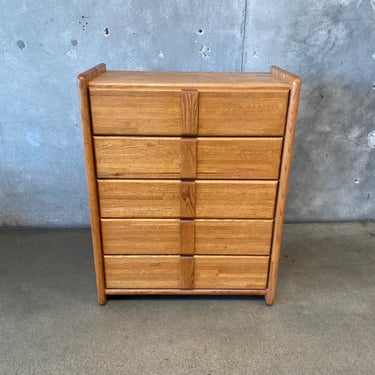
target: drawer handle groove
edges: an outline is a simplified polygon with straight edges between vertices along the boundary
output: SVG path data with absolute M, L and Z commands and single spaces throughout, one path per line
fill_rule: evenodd
M 181 134 L 185 136 L 196 136 L 198 132 L 198 91 L 190 90 L 182 90 L 181 93 Z

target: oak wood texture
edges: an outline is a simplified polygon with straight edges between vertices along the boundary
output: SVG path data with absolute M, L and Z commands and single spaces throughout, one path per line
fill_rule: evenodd
M 253 257 L 237 256 L 233 257 L 227 256 L 194 256 L 194 286 L 197 288 L 227 288 L 240 289 L 255 288 L 263 289 L 267 287 L 267 280 L 269 257 L 265 257 L 251 256 Z
M 212 220 L 196 220 L 195 227 L 195 254 L 208 255 L 270 255 L 273 224 L 273 220 L 243 220 L 221 219 L 214 219 Z
M 98 180 L 98 185 L 100 209 L 102 218 L 176 218 L 180 217 L 180 202 L 181 194 L 179 181 L 153 180 Z
M 180 231 L 179 235 L 180 243 L 180 252 L 178 252 L 182 255 L 191 255 L 195 253 L 195 222 L 196 221 L 192 220 L 181 219 L 180 222 Z
M 180 161 L 180 177 L 183 179 L 195 179 L 197 174 L 197 138 L 181 138 Z
M 194 287 L 199 289 L 214 288 L 239 289 L 266 289 L 269 257 L 252 256 L 248 257 L 242 256 L 136 256 L 129 255 L 125 256 L 116 256 L 104 255 L 106 288 L 190 288 Z
M 202 179 L 278 179 L 283 138 L 198 138 L 197 155 L 198 153 L 197 178 Z
M 198 180 L 194 182 L 169 180 L 98 180 L 98 186 L 101 218 L 193 218 L 232 218 L 237 219 L 250 218 L 273 219 L 274 210 L 277 186 L 277 181 L 246 181 Z
M 180 186 L 180 216 L 182 219 L 191 218 L 195 218 L 196 196 L 196 185 L 194 181 L 181 181 Z
M 77 76 L 80 111 L 80 116 L 82 127 L 85 158 L 86 172 L 88 191 L 88 196 L 90 208 L 90 215 L 92 238 L 93 246 L 94 262 L 96 274 L 97 297 L 99 304 L 106 304 L 106 298 L 104 280 L 104 270 L 102 253 L 101 234 L 99 218 L 99 213 L 98 196 L 96 184 L 96 171 L 93 151 L 90 107 L 88 91 L 88 82 L 106 71 L 106 64 L 100 64 L 85 72 Z
M 236 91 L 200 91 L 198 101 L 198 93 L 194 91 L 156 91 L 98 90 L 90 89 L 90 98 L 92 114 L 93 132 L 97 135 L 172 135 L 230 136 L 283 136 L 288 102 L 288 90 L 283 89 Z
M 198 131 L 198 91 L 182 90 L 181 95 L 181 134 L 185 136 L 193 136 L 197 135 Z
M 272 90 L 273 88 L 289 90 L 289 85 L 286 81 L 268 73 L 254 73 L 250 72 L 236 73 L 224 73 L 206 72 L 202 73 L 190 72 L 150 72 L 128 71 L 107 71 L 89 82 L 90 89 L 109 89 L 132 90 L 136 89 L 143 90 L 147 89 L 154 90 L 166 89 L 171 90 L 174 88 L 179 91 L 184 88 L 209 89 L 215 88 L 220 90 L 227 89 L 247 89 L 251 88 Z
M 285 120 L 288 103 L 288 91 L 255 91 L 244 92 L 201 92 L 199 96 L 199 135 L 224 135 L 229 136 L 233 135 L 240 136 L 284 136 Z
M 124 255 L 128 254 L 139 255 L 171 255 L 175 254 L 190 255 L 194 254 L 205 255 L 269 255 L 271 246 L 273 220 L 262 220 L 202 219 L 191 220 L 173 219 L 101 219 L 103 246 L 103 253 L 109 255 Z
M 177 138 L 173 139 L 166 138 L 144 137 L 109 137 L 94 137 L 97 172 L 99 178 L 180 178 L 181 140 Z
M 245 138 L 231 137 L 221 138 L 217 137 L 201 138 L 153 137 L 126 137 L 94 136 L 94 143 L 96 159 L 97 174 L 99 178 L 132 178 L 195 179 L 278 179 L 279 172 L 283 138 Z
M 273 218 L 277 186 L 277 181 L 216 181 L 197 181 L 196 186 L 196 218 Z
M 180 280 L 179 278 L 180 283 L 179 287 L 185 289 L 194 287 L 194 257 L 192 256 L 181 256 L 180 259 Z
M 83 129 L 97 287 L 99 304 L 105 304 L 107 295 L 124 294 L 215 294 L 264 295 L 267 305 L 274 302 L 279 262 L 282 231 L 300 88 L 300 78 L 274 66 L 269 73 L 187 73 L 165 72 L 107 72 L 103 63 L 78 76 L 82 125 Z
M 109 255 L 124 255 L 128 254 L 151 255 L 175 255 L 180 254 L 180 219 L 101 219 L 103 244 L 103 253 Z
M 127 92 L 115 91 L 90 91 L 90 98 L 93 129 L 94 134 L 156 135 L 176 135 L 180 133 L 181 123 L 180 92 L 155 92 L 151 91 L 145 92 Z
M 180 288 L 180 256 L 113 256 L 105 255 L 104 257 L 106 288 Z
M 285 137 L 280 172 L 280 183 L 278 191 L 275 213 L 275 220 L 269 270 L 268 287 L 268 292 L 265 298 L 266 303 L 271 306 L 274 302 L 279 264 L 280 252 L 285 211 L 288 186 L 294 139 L 295 130 L 297 119 L 299 99 L 300 95 L 301 81 L 299 77 L 277 67 L 271 66 L 271 74 L 275 77 L 281 79 L 289 83 L 291 88 L 290 92 L 289 105 L 286 123 Z

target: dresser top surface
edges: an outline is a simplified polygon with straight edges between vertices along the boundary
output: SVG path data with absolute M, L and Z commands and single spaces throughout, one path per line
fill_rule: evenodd
M 176 88 L 221 87 L 242 89 L 261 88 L 265 88 L 290 89 L 290 82 L 282 80 L 269 73 L 253 73 L 243 72 L 239 73 L 229 72 L 225 73 L 209 72 L 169 72 L 115 71 L 106 71 L 90 81 L 89 88 L 102 88 L 157 87 Z

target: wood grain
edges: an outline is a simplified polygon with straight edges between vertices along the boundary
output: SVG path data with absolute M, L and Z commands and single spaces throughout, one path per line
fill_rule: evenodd
M 284 132 L 287 108 L 288 104 L 288 91 L 283 90 L 266 92 L 253 91 L 244 92 L 201 92 L 199 96 L 199 135 L 210 136 L 214 135 L 219 136 L 223 135 L 228 136 L 283 136 Z
M 268 283 L 268 292 L 265 298 L 267 304 L 271 306 L 274 302 L 277 280 L 279 265 L 280 252 L 287 195 L 291 161 L 294 141 L 294 137 L 297 119 L 299 99 L 300 95 L 301 81 L 299 77 L 277 67 L 273 66 L 270 71 L 272 75 L 289 83 L 291 87 L 290 94 L 285 136 L 283 152 L 280 170 L 280 182 L 277 197 L 277 202 L 275 212 L 275 220 L 269 272 Z
M 179 283 L 180 283 L 179 287 L 184 289 L 193 288 L 194 286 L 194 257 L 192 256 L 185 256 L 185 255 L 180 257 L 180 276 Z
M 103 247 L 104 254 L 111 255 L 139 254 L 162 255 L 170 255 L 183 253 L 180 249 L 180 220 L 176 219 L 101 219 Z M 183 248 L 191 250 L 191 248 L 186 241 Z M 189 236 L 186 235 L 183 239 L 188 240 Z
M 180 133 L 181 121 L 180 96 L 179 92 L 161 92 L 143 91 L 145 92 L 119 91 L 114 90 L 108 91 L 92 91 L 91 89 L 90 94 L 92 113 L 93 132 L 97 135 L 119 134 L 128 135 L 176 135 Z
M 180 181 L 150 180 L 98 180 L 98 187 L 101 217 L 106 218 L 176 218 L 180 216 Z
M 104 280 L 104 270 L 102 253 L 101 236 L 99 217 L 98 194 L 96 184 L 96 175 L 94 155 L 92 140 L 91 118 L 89 97 L 88 94 L 88 84 L 90 80 L 104 73 L 107 70 L 105 64 L 100 64 L 95 67 L 77 76 L 78 84 L 78 89 L 80 109 L 80 116 L 82 128 L 85 157 L 86 172 L 90 210 L 91 229 L 93 246 L 94 263 L 96 274 L 97 297 L 99 304 L 105 304 L 106 300 Z
M 180 222 L 180 254 L 183 255 L 193 255 L 195 251 L 195 220 L 191 220 L 181 219 Z
M 94 136 L 94 142 L 96 158 L 97 174 L 99 178 L 139 178 L 192 179 L 196 177 L 202 179 L 278 179 L 283 138 L 223 138 L 213 137 L 196 139 L 192 138 L 164 137 L 150 137 Z
M 141 254 L 146 255 L 167 255 L 180 254 L 191 255 L 195 253 L 202 255 L 269 255 L 270 251 L 273 224 L 273 220 L 245 220 L 215 219 L 207 220 L 203 219 L 191 220 L 169 219 L 101 219 L 103 250 L 104 254 L 111 255 Z
M 261 219 L 273 218 L 277 185 L 277 181 L 212 181 L 202 180 L 196 182 L 196 218 L 263 218 Z
M 181 147 L 179 138 L 174 138 L 170 139 L 165 137 L 153 138 L 155 137 L 115 137 L 95 136 L 94 140 L 97 170 L 98 178 L 180 178 L 180 169 Z
M 197 289 L 216 288 L 239 289 L 265 289 L 267 280 L 268 262 L 269 257 L 246 257 L 240 256 L 232 257 L 198 256 L 190 257 L 166 256 L 116 256 L 104 255 L 106 288 L 110 289 L 115 288 L 180 288 L 181 286 L 189 288 L 193 285 Z
M 180 256 L 116 256 L 104 255 L 106 288 L 178 288 L 180 276 Z
M 142 91 L 110 90 L 92 90 L 90 92 L 90 99 L 92 111 L 93 132 L 97 135 L 178 135 L 225 136 L 283 136 L 288 102 L 288 90 L 252 90 L 244 92 L 232 91 L 223 92 L 217 91 L 200 91 L 198 105 L 194 101 L 198 94 L 194 90 L 180 98 L 180 93 L 172 91 Z M 181 102 L 186 104 L 181 109 Z
M 179 190 L 182 185 L 179 181 L 155 180 L 98 180 L 98 186 L 101 217 L 106 218 L 194 218 L 193 212 L 194 204 L 192 200 L 193 196 L 190 190 L 184 191 Z M 214 181 L 200 180 L 195 182 L 196 188 L 195 218 L 260 218 L 264 219 L 273 218 L 277 181 Z
M 196 202 L 196 185 L 194 181 L 181 181 L 180 186 L 180 217 L 184 219 L 189 218 L 195 218 Z
M 283 138 L 198 138 L 197 150 L 198 156 L 197 179 L 278 179 Z
M 156 71 L 152 72 L 136 71 L 109 71 L 104 74 L 90 81 L 90 88 L 103 89 L 110 89 L 114 88 L 123 90 L 146 89 L 154 90 L 173 89 L 179 92 L 183 87 L 196 88 L 214 88 L 227 89 L 231 88 L 240 89 L 248 89 L 249 87 L 259 89 L 265 89 L 269 90 L 275 88 L 289 88 L 288 84 L 284 81 L 268 73 L 261 73 L 243 72 L 239 73 L 193 72 L 164 72 Z
M 215 288 L 254 289 L 264 289 L 267 285 L 267 278 L 269 257 L 265 257 L 255 256 L 251 257 L 239 256 L 232 257 L 228 256 L 194 256 L 194 286 L 197 288 Z
M 197 142 L 196 138 L 181 138 L 181 152 L 180 161 L 181 159 L 180 166 L 180 175 L 181 179 L 195 179 L 197 172 Z
M 185 136 L 193 136 L 197 135 L 198 129 L 198 91 L 182 90 L 181 93 L 181 134 Z
M 217 220 L 196 220 L 195 227 L 195 254 L 205 255 L 270 255 L 273 224 L 273 220 L 241 220 L 219 219 Z

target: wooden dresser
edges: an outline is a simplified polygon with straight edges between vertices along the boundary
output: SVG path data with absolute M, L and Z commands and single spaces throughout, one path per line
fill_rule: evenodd
M 280 248 L 290 166 L 300 90 L 300 78 L 273 66 L 270 73 L 199 73 L 107 71 L 103 63 L 78 76 L 79 91 L 90 208 L 98 300 L 100 304 L 106 303 L 107 295 L 146 294 L 223 294 L 264 295 L 267 304 L 272 304 L 274 300 L 280 253 Z

